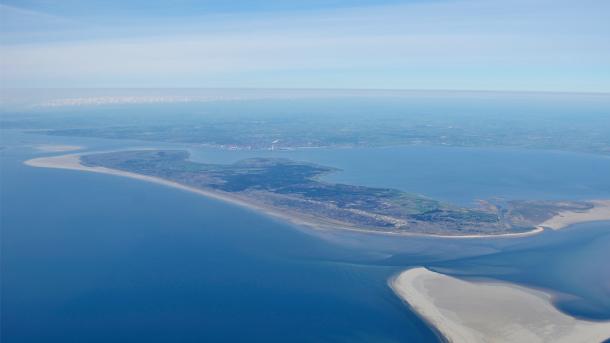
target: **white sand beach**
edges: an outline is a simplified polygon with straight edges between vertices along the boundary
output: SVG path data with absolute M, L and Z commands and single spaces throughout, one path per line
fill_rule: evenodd
M 234 194 L 217 191 L 206 190 L 189 186 L 161 178 L 108 168 L 102 167 L 92 167 L 81 164 L 80 157 L 81 154 L 70 154 L 66 155 L 36 158 L 25 161 L 24 164 L 34 167 L 45 168 L 74 170 L 106 174 L 131 178 L 175 188 L 194 193 L 218 200 L 255 210 L 273 217 L 290 222 L 296 225 L 317 229 L 337 228 L 332 222 L 324 222 L 288 211 L 282 211 L 262 205 L 258 205 Z
M 424 319 L 437 329 L 451 343 L 474 343 L 478 342 L 491 343 L 524 343 L 550 342 L 559 343 L 588 343 L 601 342 L 610 337 L 610 322 L 595 322 L 576 319 L 557 310 L 551 303 L 551 296 L 543 292 L 506 283 L 491 283 L 469 282 L 431 271 L 425 268 L 415 268 L 403 272 L 389 282 L 395 293 L 408 304 Z
M 610 200 L 595 200 L 590 202 L 596 206 L 588 210 L 584 211 L 564 211 L 547 220 L 539 225 L 541 227 L 557 230 L 579 223 L 597 221 L 603 221 L 610 220 Z
M 69 154 L 66 155 L 36 158 L 25 161 L 24 164 L 34 167 L 60 169 L 75 170 L 98 173 L 120 176 L 159 184 L 191 192 L 206 196 L 212 198 L 259 210 L 264 210 L 262 207 L 260 208 L 249 203 L 244 202 L 233 196 L 226 196 L 219 192 L 208 191 L 160 178 L 103 167 L 92 167 L 81 164 L 80 159 L 80 154 Z

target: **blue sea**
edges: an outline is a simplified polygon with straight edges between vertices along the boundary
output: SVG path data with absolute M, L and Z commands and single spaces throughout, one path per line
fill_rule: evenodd
M 172 188 L 124 178 L 73 171 L 32 168 L 22 164 L 24 160 L 49 154 L 32 149 L 35 144 L 77 144 L 92 151 L 129 147 L 159 146 L 159 144 L 110 140 L 43 136 L 3 130 L 1 156 L 2 342 L 418 342 L 438 342 L 437 335 L 392 293 L 386 282 L 391 276 L 412 266 L 422 266 L 465 278 L 504 280 L 554 292 L 558 308 L 572 315 L 592 319 L 610 319 L 610 222 L 591 223 L 530 237 L 507 239 L 447 239 L 416 237 L 391 237 L 339 231 L 319 231 L 296 227 L 249 210 Z M 193 159 L 211 162 L 229 162 L 252 156 L 281 156 L 338 167 L 341 171 L 326 177 L 331 181 L 393 187 L 456 203 L 471 204 L 478 199 L 494 197 L 509 199 L 579 199 L 610 198 L 610 157 L 564 152 L 490 148 L 402 147 L 250 152 L 183 146 L 191 151 Z

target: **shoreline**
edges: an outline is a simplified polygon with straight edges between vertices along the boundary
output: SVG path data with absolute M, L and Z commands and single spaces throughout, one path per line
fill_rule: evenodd
M 489 342 L 493 341 L 518 343 L 525 342 L 602 342 L 610 337 L 610 321 L 601 322 L 581 320 L 563 313 L 556 309 L 551 302 L 552 297 L 548 293 L 504 282 L 471 282 L 431 271 L 421 266 L 401 272 L 387 281 L 394 293 L 448 342 L 459 343 Z
M 320 230 L 326 229 L 339 230 L 344 230 L 369 234 L 376 234 L 390 236 L 411 236 L 458 239 L 526 237 L 544 232 L 547 228 L 544 224 L 560 216 L 566 221 L 570 214 L 561 213 L 528 231 L 524 232 L 497 234 L 444 235 L 403 232 L 385 232 L 352 227 L 330 220 L 326 221 L 290 211 L 282 211 L 265 206 L 258 206 L 247 200 L 233 194 L 197 188 L 162 178 L 103 167 L 89 167 L 80 163 L 80 156 L 85 153 L 70 154 L 35 158 L 24 161 L 24 164 L 33 167 L 84 171 L 125 177 L 158 184 L 201 195 L 210 198 L 257 211 L 269 216 L 297 225 Z M 604 204 L 602 213 L 604 218 L 598 220 L 610 220 L 610 201 L 599 200 Z M 589 221 L 585 212 L 573 212 L 580 215 L 576 221 L 572 220 L 572 224 Z M 587 212 L 597 210 L 596 206 Z M 556 230 L 553 226 L 549 229 Z
M 589 201 L 595 206 L 587 211 L 562 211 L 537 226 L 554 230 L 559 230 L 575 224 L 587 222 L 610 220 L 610 200 L 593 200 Z

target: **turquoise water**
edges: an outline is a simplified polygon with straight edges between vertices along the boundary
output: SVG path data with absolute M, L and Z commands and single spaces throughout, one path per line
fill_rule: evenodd
M 38 169 L 24 166 L 21 161 L 41 155 L 29 146 L 36 143 L 81 144 L 95 150 L 142 146 L 154 144 L 93 139 L 49 137 L 3 131 L 1 176 L 2 230 L 2 342 L 80 341 L 95 342 L 122 341 L 283 341 L 299 342 L 324 341 L 437 342 L 436 334 L 394 296 L 387 286 L 387 278 L 410 266 L 422 265 L 455 275 L 474 278 L 495 278 L 555 291 L 559 309 L 584 318 L 610 319 L 610 248 L 610 223 L 593 223 L 527 238 L 463 240 L 383 236 L 335 231 L 314 231 L 291 226 L 251 211 L 162 186 L 111 176 L 61 170 Z M 518 150 L 405 147 L 369 149 L 309 150 L 286 152 L 234 152 L 189 147 L 195 159 L 225 163 L 249 156 L 276 155 L 341 167 L 344 171 L 328 176 L 330 180 L 400 188 L 454 202 L 467 203 L 485 197 L 577 199 L 610 197 L 610 158 L 584 154 Z

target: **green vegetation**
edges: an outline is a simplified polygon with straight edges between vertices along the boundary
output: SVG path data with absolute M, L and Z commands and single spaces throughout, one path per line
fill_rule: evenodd
M 379 231 L 442 234 L 493 234 L 528 231 L 535 222 L 539 222 L 553 214 L 554 203 L 513 203 L 507 208 L 491 205 L 479 208 L 464 208 L 450 205 L 421 196 L 407 193 L 394 189 L 369 187 L 325 182 L 320 180 L 320 176 L 336 169 L 328 167 L 283 159 L 256 158 L 225 165 L 200 163 L 188 160 L 188 152 L 179 150 L 146 150 L 142 151 L 125 151 L 81 156 L 81 162 L 88 166 L 99 166 L 167 179 L 189 186 L 225 195 L 295 217 L 310 223 Z M 560 209 L 565 209 L 572 205 L 564 203 Z

